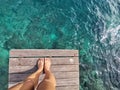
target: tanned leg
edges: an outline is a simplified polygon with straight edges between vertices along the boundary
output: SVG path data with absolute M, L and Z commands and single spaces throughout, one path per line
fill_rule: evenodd
M 50 69 L 51 65 L 51 60 L 49 58 L 45 58 L 45 63 L 44 68 L 45 72 L 45 76 L 42 82 L 38 85 L 37 90 L 56 90 L 56 81 L 54 76 Z
M 45 59 L 39 59 L 38 62 L 38 70 L 26 78 L 23 82 L 16 85 L 8 89 L 11 90 L 34 90 L 38 84 L 40 74 L 41 74 L 43 70 L 44 60 Z

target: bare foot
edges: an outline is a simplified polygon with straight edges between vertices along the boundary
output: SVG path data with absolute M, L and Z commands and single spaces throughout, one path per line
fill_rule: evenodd
M 44 68 L 45 72 L 48 71 L 50 71 L 51 63 L 51 59 L 49 58 L 45 58 L 45 64 Z
M 39 58 L 38 63 L 38 70 L 42 71 L 43 70 L 44 62 L 44 58 Z

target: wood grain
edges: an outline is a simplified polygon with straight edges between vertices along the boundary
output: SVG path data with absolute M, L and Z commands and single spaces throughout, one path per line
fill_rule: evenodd
M 79 78 L 79 73 L 77 72 L 54 72 L 54 74 L 57 80 L 58 79 L 64 79 L 75 78 Z M 10 74 L 9 76 L 9 80 L 10 82 L 23 81 L 26 77 L 30 75 L 31 74 L 25 74 L 27 73 L 23 74 L 17 74 L 19 73 L 15 74 Z M 42 80 L 44 75 L 41 75 L 40 78 Z
M 13 67 L 9 67 L 9 72 L 12 73 L 26 73 L 24 72 L 28 73 L 31 73 L 37 70 L 37 67 L 33 66 L 11 66 Z M 65 72 L 70 71 L 72 72 L 73 70 L 75 73 L 75 71 L 79 72 L 78 68 L 80 67 L 77 65 L 54 65 L 52 66 L 51 67 L 51 71 L 56 72 L 60 72 L 65 71 L 63 72 L 67 71 Z
M 56 79 L 57 86 L 64 86 L 75 85 L 79 85 L 79 79 L 77 78 L 69 78 L 65 79 Z M 17 80 L 18 81 L 10 82 L 14 84 L 15 83 L 21 82 Z M 42 81 L 41 79 L 40 81 Z
M 12 66 L 19 66 L 17 65 L 24 66 L 31 66 L 36 65 L 39 58 L 10 58 L 9 61 L 10 59 L 9 65 Z M 73 65 L 78 64 L 79 64 L 78 57 L 68 57 L 62 58 L 64 57 L 60 58 L 51 58 L 52 65 L 70 65 L 75 64 Z
M 10 51 L 10 57 L 35 57 L 39 56 L 37 57 L 41 56 L 45 56 L 43 57 L 48 56 L 63 56 L 61 57 L 66 56 L 78 56 L 78 50 L 71 50 L 59 49 L 55 50 L 57 49 L 49 49 L 51 50 L 47 49 L 14 49 Z
M 49 49 L 14 49 L 10 51 L 9 66 L 9 87 L 10 87 L 22 81 L 28 76 L 32 73 L 36 71 L 37 69 L 37 62 L 40 57 L 47 57 L 52 56 L 51 59 L 52 63 L 51 70 L 54 74 L 56 78 L 57 85 L 56 90 L 79 90 L 79 65 L 78 50 L 73 50 L 53 49 L 47 50 Z M 43 73 L 40 77 L 39 81 L 42 81 L 44 77 L 44 75 Z
M 77 85 L 71 85 L 67 86 L 56 86 L 56 90 L 79 90 L 79 86 Z M 10 87 L 16 84 L 17 83 L 9 83 L 9 87 Z

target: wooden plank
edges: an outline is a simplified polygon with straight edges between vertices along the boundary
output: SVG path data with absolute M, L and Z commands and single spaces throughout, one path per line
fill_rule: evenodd
M 37 57 L 42 56 L 78 56 L 78 50 L 70 50 L 66 49 L 68 50 L 62 49 L 56 49 L 58 50 L 54 49 L 56 50 L 52 49 L 48 50 L 50 49 L 14 49 L 10 51 L 10 57 L 35 57 L 39 56 Z
M 77 85 L 71 85 L 67 86 L 56 86 L 56 90 L 79 90 L 79 86 Z M 16 83 L 9 83 L 9 87 L 16 85 Z
M 64 71 L 62 72 L 69 71 L 67 72 L 71 71 L 72 73 L 72 71 L 77 72 L 75 71 L 79 72 L 79 68 L 78 70 L 79 66 L 77 65 L 52 65 L 51 67 L 51 71 L 56 72 L 60 72 Z M 24 67 L 20 66 L 11 66 L 13 67 L 9 67 L 9 72 L 12 73 L 21 73 L 19 72 L 23 73 L 21 72 L 26 73 L 24 72 L 28 73 L 31 73 L 37 70 L 35 69 L 38 67 L 32 66 L 22 66 Z
M 56 79 L 56 86 L 64 86 L 75 85 L 79 85 L 79 79 L 77 78 L 69 78 L 65 79 Z M 20 81 L 15 81 L 17 82 L 11 82 L 8 84 L 12 83 L 13 84 L 17 83 L 16 84 Z
M 61 79 L 74 78 L 79 78 L 79 73 L 77 72 L 54 72 L 54 74 L 56 78 L 57 79 Z M 23 74 L 17 74 L 19 73 L 15 74 L 10 74 L 9 77 L 9 79 L 10 77 L 9 82 L 22 81 L 23 80 L 31 74 L 25 74 L 27 73 Z M 41 80 L 43 77 L 43 75 L 41 75 L 40 78 Z
M 36 65 L 37 62 L 39 58 L 10 58 L 10 60 L 9 65 L 12 66 L 20 66 L 18 65 L 23 66 L 31 66 Z M 65 65 L 78 64 L 79 63 L 78 58 L 79 57 L 68 57 L 64 58 L 51 58 L 52 64 L 53 65 L 57 65 L 55 64 L 60 65 L 62 65 L 60 64 Z
M 68 79 L 56 79 L 57 83 L 57 86 L 64 86 L 75 85 L 79 85 L 79 79 L 77 78 L 70 78 Z
M 53 56 L 51 57 L 52 63 L 51 69 L 54 74 L 56 78 L 57 83 L 57 87 L 56 90 L 70 90 L 68 89 L 75 90 L 79 90 L 79 63 L 78 54 L 78 50 L 72 50 L 56 49 L 58 50 L 51 49 L 53 50 L 43 49 L 14 49 L 10 51 L 9 73 L 9 87 L 21 81 L 22 81 L 32 73 L 36 71 L 37 69 L 37 62 L 38 58 L 43 57 L 48 57 Z M 42 80 L 44 77 L 44 75 L 41 75 L 39 81 L 43 81 Z
M 79 86 L 77 85 L 72 85 L 70 86 L 65 86 L 59 87 L 61 86 L 56 87 L 56 90 L 79 90 Z

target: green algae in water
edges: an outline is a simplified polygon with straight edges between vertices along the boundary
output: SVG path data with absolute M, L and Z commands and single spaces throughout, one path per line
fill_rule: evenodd
M 1 75 L 0 79 L 1 83 L 0 81 L 0 86 L 2 89 L 0 90 L 4 90 L 7 89 L 8 85 L 7 87 L 8 81 L 8 76 L 7 78 L 8 72 L 8 51 L 2 48 L 0 48 L 0 77 Z M 3 86 L 4 86 L 4 87 L 3 88 Z

